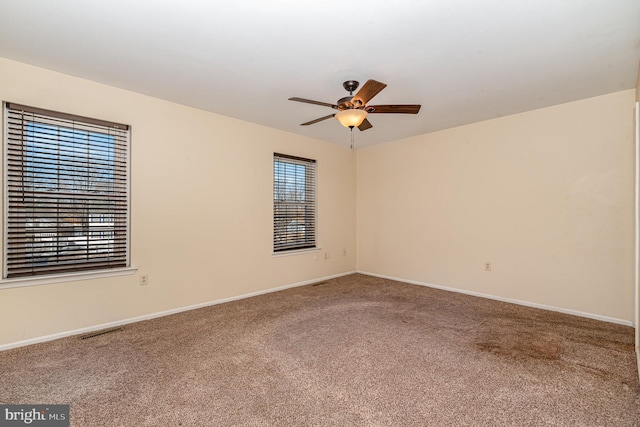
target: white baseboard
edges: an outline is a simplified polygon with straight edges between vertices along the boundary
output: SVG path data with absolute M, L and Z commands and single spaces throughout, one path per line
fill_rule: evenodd
M 268 289 L 235 296 L 206 302 L 144 315 L 82 328 L 58 333 L 11 343 L 0 345 L 0 351 L 50 341 L 75 335 L 85 334 L 91 332 L 120 326 L 128 324 L 152 319 L 206 307 L 274 292 L 280 291 L 291 288 L 303 286 L 323 281 L 356 273 L 354 270 L 349 272 L 328 276 Z
M 364 271 L 357 271 L 358 273 L 386 279 L 422 286 L 448 291 L 460 293 L 500 301 L 535 308 L 558 312 L 612 323 L 628 326 L 633 326 L 633 322 L 627 320 L 573 310 L 567 309 L 541 304 L 513 299 L 487 294 L 455 288 L 437 285 L 429 283 L 383 275 Z

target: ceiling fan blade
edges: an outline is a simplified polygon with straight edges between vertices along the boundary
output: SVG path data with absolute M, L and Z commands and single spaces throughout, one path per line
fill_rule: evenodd
M 387 86 L 386 84 L 373 80 L 368 80 L 351 100 L 357 108 L 363 106 L 371 99 Z
M 369 129 L 373 127 L 371 123 L 365 118 L 364 120 L 358 127 L 359 130 L 362 131 Z
M 417 114 L 422 106 L 420 105 L 378 105 L 376 106 L 367 106 L 366 110 L 370 113 L 392 113 L 413 114 Z M 372 111 L 369 110 L 372 109 Z
M 300 126 L 306 126 L 314 124 L 327 119 L 331 118 L 335 116 L 335 114 L 331 114 L 326 116 L 301 124 Z
M 332 104 L 319 101 L 305 99 L 296 97 L 289 98 L 290 101 L 294 101 L 312 104 L 317 105 L 324 106 L 332 108 L 337 109 L 337 105 Z

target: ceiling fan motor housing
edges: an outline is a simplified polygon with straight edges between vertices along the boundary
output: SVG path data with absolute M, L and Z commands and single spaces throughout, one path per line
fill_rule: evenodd
M 337 108 L 342 111 L 343 110 L 351 109 L 355 106 L 354 105 L 351 101 L 353 97 L 352 96 L 348 96 L 342 98 L 337 101 Z

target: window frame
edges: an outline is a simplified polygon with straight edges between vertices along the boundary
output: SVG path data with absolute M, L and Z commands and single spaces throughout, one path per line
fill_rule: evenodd
M 2 145 L 3 193 L 2 219 L 3 223 L 2 248 L 2 276 L 0 280 L 0 287 L 14 287 L 132 274 L 137 270 L 131 267 L 131 228 L 130 223 L 131 213 L 130 126 L 112 122 L 7 102 L 3 102 L 3 141 Z M 104 243 L 90 242 L 91 228 L 86 228 L 86 261 L 71 261 L 68 266 L 56 271 L 56 267 L 65 266 L 59 259 L 51 264 L 49 270 L 35 268 L 35 263 L 30 263 L 31 272 L 11 273 L 9 263 L 9 243 L 10 201 L 9 176 L 25 177 L 29 166 L 22 166 L 20 172 L 9 172 L 9 164 L 13 157 L 9 155 L 10 145 L 10 131 L 20 129 L 24 132 L 28 125 L 23 123 L 15 126 L 10 122 L 10 116 L 19 114 L 33 117 L 36 124 L 40 118 L 43 123 L 55 122 L 44 126 L 58 127 L 58 131 L 70 132 L 72 140 L 69 145 L 75 148 L 77 134 L 85 132 L 87 136 L 87 150 L 96 149 L 98 143 L 93 140 L 92 134 L 100 135 L 108 131 L 119 132 L 114 137 L 112 150 L 124 150 L 117 153 L 113 151 L 113 163 L 100 157 L 98 163 L 107 164 L 106 169 L 98 170 L 94 162 L 80 157 L 84 162 L 77 167 L 86 167 L 88 177 L 95 172 L 112 174 L 112 185 L 117 185 L 114 181 L 120 181 L 119 188 L 105 191 L 103 196 L 100 191 L 92 190 L 97 196 L 98 204 L 106 202 L 112 203 L 111 207 L 101 211 L 114 216 L 119 209 L 115 204 L 119 203 L 126 211 L 119 215 L 119 221 L 111 227 L 119 233 L 119 238 L 106 243 L 108 256 L 112 261 L 99 262 L 99 255 L 91 255 L 93 248 L 98 254 L 98 247 Z M 19 147 L 25 147 L 28 141 L 23 135 L 17 139 Z M 71 163 L 77 162 L 79 157 L 73 152 L 67 161 Z M 59 148 L 63 137 L 57 135 L 52 141 Z M 82 200 L 88 200 L 81 190 L 78 195 L 74 194 L 71 198 L 78 197 Z M 49 200 L 55 202 L 56 198 L 55 193 L 61 191 L 57 187 Z M 59 233 L 56 237 L 56 250 L 60 252 Z M 60 224 L 61 214 L 52 217 Z M 112 192 L 120 190 L 121 196 L 114 196 Z M 23 253 L 37 254 L 36 249 Z M 121 179 L 114 178 L 114 174 L 120 174 Z M 45 155 L 41 155 L 40 159 L 47 159 Z M 122 255 L 114 257 L 118 251 Z M 79 126 L 77 131 L 74 124 Z
M 317 179 L 317 160 L 273 152 L 273 235 L 272 248 L 274 256 L 319 250 L 318 246 Z M 278 202 L 277 169 L 277 163 L 283 163 L 291 165 L 304 167 L 304 200 Z M 288 208 L 283 215 L 280 208 L 283 204 L 298 205 L 297 209 L 304 209 L 304 222 L 292 225 L 297 228 L 291 232 L 289 223 L 296 219 L 295 215 L 286 213 Z M 283 220 L 286 224 L 286 231 L 282 231 L 283 224 L 278 223 Z M 300 179 L 301 177 L 294 173 L 293 178 Z M 304 237 L 300 237 L 300 226 Z M 284 237 L 285 243 L 281 243 Z

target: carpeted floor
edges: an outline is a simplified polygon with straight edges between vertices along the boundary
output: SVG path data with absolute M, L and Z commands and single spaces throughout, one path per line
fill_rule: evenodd
M 124 326 L 122 330 L 89 338 L 72 337 L 0 353 L 0 403 L 70 403 L 72 426 L 435 426 L 462 425 L 495 426 L 513 425 L 628 426 L 640 425 L 640 396 L 631 328 L 356 274 L 321 283 Z

